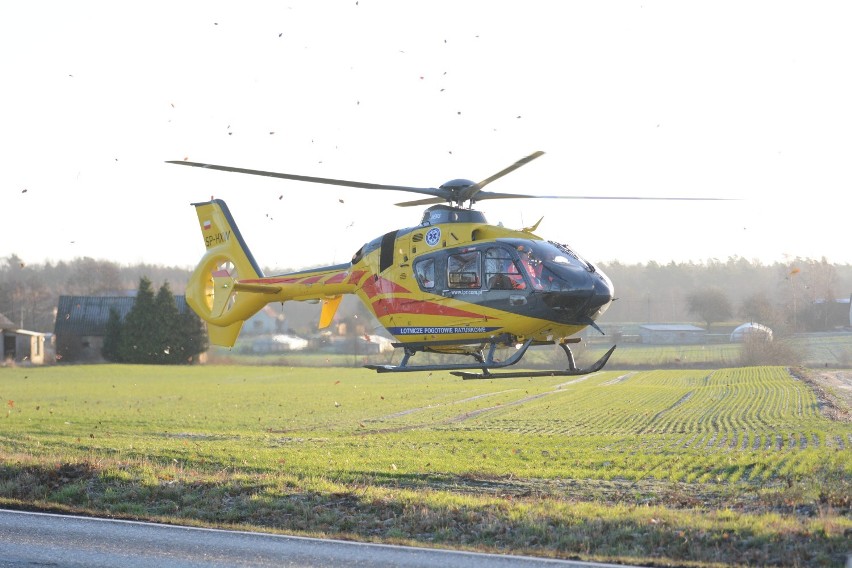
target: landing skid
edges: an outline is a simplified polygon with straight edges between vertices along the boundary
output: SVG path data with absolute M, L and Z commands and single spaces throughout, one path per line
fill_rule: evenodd
M 465 380 L 482 379 L 534 377 L 580 376 L 596 372 L 603 368 L 617 346 L 612 346 L 600 359 L 590 366 L 585 368 L 577 368 L 574 364 L 573 355 L 565 344 L 559 344 L 567 353 L 569 360 L 569 368 L 564 370 L 521 371 L 492 373 L 486 368 L 482 368 L 482 372 L 478 373 L 462 371 L 455 371 L 450 374 L 461 377 Z
M 511 366 L 519 362 L 533 343 L 532 339 L 527 340 L 507 359 L 500 361 L 494 360 L 494 354 L 497 347 L 509 344 L 507 336 L 499 336 L 488 341 L 489 348 L 487 355 L 483 355 L 482 348 L 478 351 L 460 351 L 456 353 L 473 357 L 477 361 L 472 363 L 425 365 L 409 365 L 409 359 L 418 352 L 439 352 L 435 347 L 469 346 L 469 343 L 461 341 L 429 342 L 414 344 L 393 344 L 404 349 L 404 356 L 399 365 L 368 365 L 364 367 L 380 372 L 448 371 L 466 380 L 521 377 L 569 376 L 583 375 L 595 372 L 604 367 L 616 346 L 611 347 L 597 362 L 586 368 L 577 368 L 572 352 L 566 343 L 579 342 L 578 337 L 564 342 L 554 342 L 562 348 L 568 360 L 568 369 L 516 372 L 492 373 L 490 369 L 499 369 Z M 535 345 L 545 345 L 549 342 L 539 342 Z

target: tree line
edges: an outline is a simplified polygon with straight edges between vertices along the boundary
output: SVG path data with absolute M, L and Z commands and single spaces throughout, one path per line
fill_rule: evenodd
M 848 313 L 845 322 L 838 321 L 837 310 L 831 310 L 834 300 L 848 298 L 852 292 L 852 264 L 832 264 L 825 259 L 794 258 L 782 263 L 765 264 L 739 257 L 733 257 L 726 260 L 711 259 L 703 262 L 625 264 L 615 261 L 597 264 L 614 282 L 616 299 L 600 323 L 636 322 L 675 323 L 702 322 L 709 326 L 730 319 L 763 323 L 779 332 L 814 331 L 849 324 Z M 59 295 L 124 295 L 135 290 L 143 277 L 158 286 L 168 282 L 174 294 L 183 294 L 191 269 L 140 264 L 131 266 L 85 257 L 73 261 L 29 265 L 15 255 L 0 259 L 0 311 L 21 328 L 41 332 L 53 332 Z M 308 335 L 316 329 L 315 305 L 306 309 L 297 302 L 286 302 L 284 306 L 289 328 Z M 345 310 L 356 311 L 359 318 L 367 313 L 358 302 L 343 303 L 338 313 L 341 318 L 353 316 Z M 706 311 L 709 300 L 715 301 L 716 311 Z M 270 274 L 283 272 L 275 269 L 264 269 Z
M 689 322 L 704 323 L 708 328 L 713 324 L 732 320 L 765 324 L 782 334 L 797 332 L 822 331 L 849 325 L 849 305 L 836 300 L 848 300 L 852 294 L 852 264 L 831 264 L 824 258 L 819 260 L 800 258 L 768 265 L 734 256 L 725 261 L 714 259 L 701 263 L 655 263 L 627 265 L 614 262 L 599 265 L 614 282 L 616 300 L 604 317 L 611 322 Z
M 159 266 L 143 264 L 124 266 L 114 262 L 82 257 L 69 262 L 61 261 L 56 263 L 30 264 L 14 254 L 7 257 L 0 257 L 0 311 L 20 328 L 40 332 L 53 332 L 59 297 L 65 295 L 94 296 L 125 296 L 136 290 L 141 278 L 145 277 L 159 285 L 169 282 L 174 294 L 183 294 L 191 270 L 184 268 Z

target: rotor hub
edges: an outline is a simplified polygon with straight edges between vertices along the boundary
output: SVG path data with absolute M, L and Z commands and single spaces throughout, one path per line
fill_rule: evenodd
M 478 185 L 471 180 L 465 179 L 454 179 L 447 182 L 440 186 L 440 190 L 441 189 L 453 191 L 459 191 L 476 186 Z

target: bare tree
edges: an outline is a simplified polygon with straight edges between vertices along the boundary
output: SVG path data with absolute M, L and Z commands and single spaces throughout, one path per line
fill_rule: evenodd
M 687 294 L 686 299 L 689 313 L 697 315 L 707 324 L 708 332 L 713 323 L 723 321 L 729 319 L 733 312 L 731 302 L 725 294 L 720 288 L 712 287 L 714 288 L 706 288 Z
M 743 300 L 738 313 L 740 317 L 749 322 L 764 324 L 772 329 L 774 333 L 783 335 L 787 328 L 784 314 L 777 304 L 771 300 L 769 296 L 764 292 L 758 292 L 747 297 Z

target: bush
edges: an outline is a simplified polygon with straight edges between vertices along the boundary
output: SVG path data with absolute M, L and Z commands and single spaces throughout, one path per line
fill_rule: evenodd
M 755 334 L 747 335 L 740 350 L 740 365 L 745 366 L 776 365 L 800 365 L 805 357 L 802 351 L 792 340 L 771 340 Z

